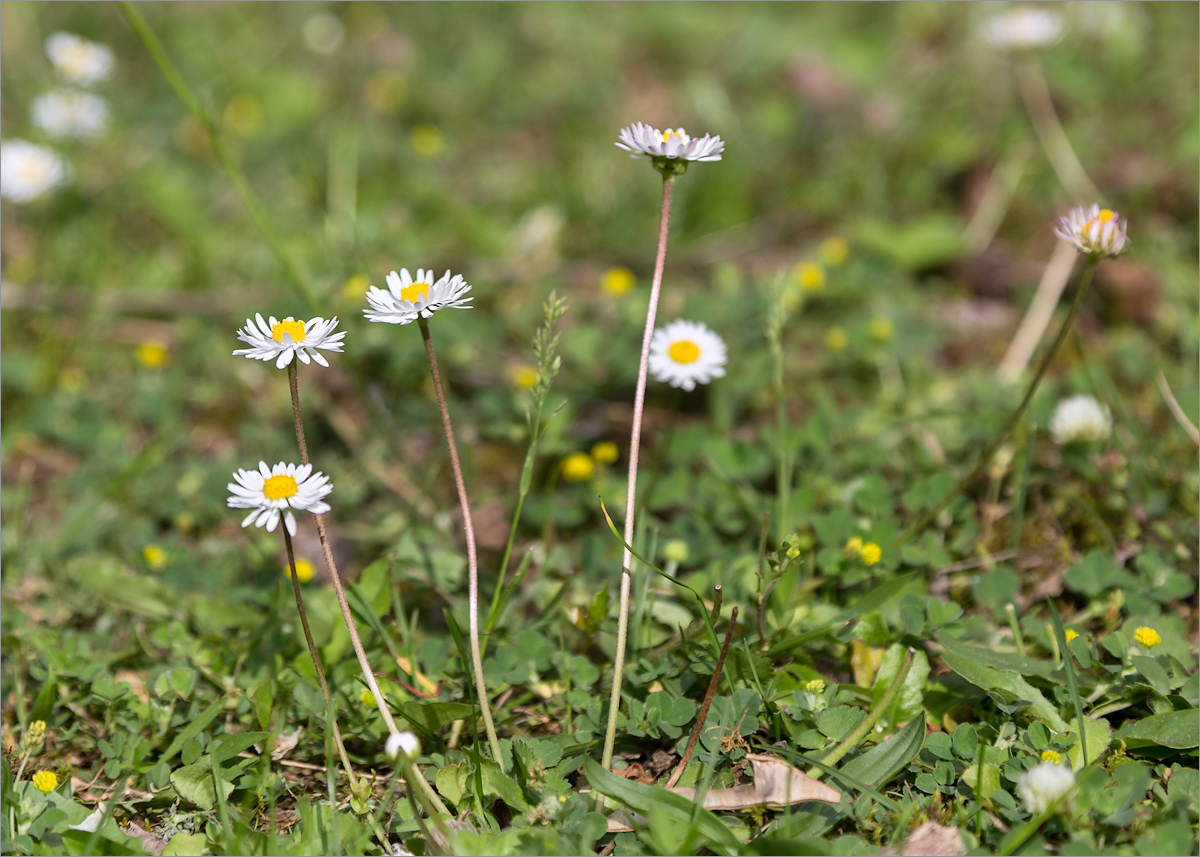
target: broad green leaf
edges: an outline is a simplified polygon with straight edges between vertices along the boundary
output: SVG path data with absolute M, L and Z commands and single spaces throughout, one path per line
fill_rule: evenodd
M 839 705 L 821 711 L 817 718 L 817 726 L 821 733 L 836 741 L 841 741 L 848 735 L 866 718 L 867 714 L 863 709 L 846 705 Z
M 841 766 L 839 772 L 880 789 L 888 784 L 920 751 L 924 741 L 926 729 L 923 717 L 911 720 L 906 726 L 886 740 Z
M 589 757 L 584 757 L 585 776 L 595 790 L 644 815 L 648 815 L 652 807 L 657 806 L 682 826 L 690 826 L 694 823 L 698 831 L 709 840 L 709 847 L 718 853 L 735 855 L 743 846 L 719 818 L 683 796 L 621 777 L 606 770 Z
M 960 657 L 993 668 L 1026 676 L 1038 676 L 1062 683 L 1062 678 L 1055 679 L 1056 667 L 1049 662 L 1023 656 L 1013 652 L 1003 652 L 964 643 L 948 635 L 939 635 L 938 641 L 946 651 L 952 651 Z
M 922 715 L 924 700 L 924 688 L 930 672 L 928 657 L 924 651 L 918 651 L 901 687 L 899 695 L 887 711 L 883 715 L 889 725 L 917 719 Z M 898 675 L 906 650 L 906 646 L 896 643 L 887 650 L 877 670 L 872 690 L 872 702 L 877 702 L 883 697 Z
M 444 725 L 451 722 L 468 718 L 472 716 L 475 710 L 474 706 L 463 703 L 439 702 L 424 703 L 416 702 L 408 702 L 397 706 L 400 712 L 412 722 L 432 732 Z
M 1195 709 L 1175 711 L 1149 716 L 1121 728 L 1113 737 L 1125 741 L 1130 749 L 1149 746 L 1157 746 L 1175 749 L 1193 749 L 1200 746 L 1200 720 Z
M 203 853 L 207 842 L 207 836 L 202 833 L 178 833 L 169 840 L 162 853 L 162 857 L 185 857 Z
M 1163 696 L 1169 695 L 1170 689 L 1170 679 L 1164 668 L 1153 658 L 1142 655 L 1131 658 L 1133 664 L 1154 690 Z
M 160 761 L 168 761 L 183 748 L 183 746 L 206 728 L 221 711 L 225 703 L 225 697 L 221 697 L 213 702 L 210 706 L 205 709 L 179 733 L 160 757 Z
M 1094 718 L 1084 717 L 1084 726 L 1088 756 L 1086 763 L 1090 764 L 1100 757 L 1111 743 L 1111 728 L 1106 720 Z M 1077 771 L 1083 767 L 1082 750 L 1077 722 L 1073 718 L 1069 725 L 1069 730 L 1073 737 L 1073 742 L 1068 749 L 1068 755 L 1073 769 Z
M 176 769 L 171 776 L 171 783 L 182 798 L 203 809 L 212 810 L 216 805 L 216 793 L 212 771 L 212 757 L 206 755 L 196 763 Z M 226 798 L 235 790 L 233 783 L 222 778 L 222 789 Z
M 223 735 L 215 740 L 210 751 L 213 757 L 220 763 L 231 759 L 269 736 L 267 732 L 244 732 L 233 735 Z
M 1030 702 L 1036 715 L 1047 722 L 1056 731 L 1061 733 L 1066 731 L 1067 725 L 1053 704 L 1036 688 L 1029 684 L 1019 675 L 1000 671 L 991 667 L 979 664 L 961 656 L 950 650 L 945 650 L 942 657 L 954 671 L 971 683 L 985 690 L 994 691 L 1000 694 L 1009 702 L 1019 699 Z
M 466 787 L 466 764 L 453 764 L 442 767 L 437 773 L 435 779 L 435 785 L 438 792 L 452 804 L 456 805 L 460 804 Z
M 964 770 L 959 781 L 964 784 L 973 791 L 981 798 L 986 800 L 995 792 L 999 790 L 1001 786 L 999 769 L 991 763 L 984 763 L 981 777 L 979 771 L 979 766 L 975 764 L 970 765 Z

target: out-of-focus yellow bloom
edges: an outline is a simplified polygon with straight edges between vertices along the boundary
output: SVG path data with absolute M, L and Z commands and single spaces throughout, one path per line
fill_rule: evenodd
M 422 123 L 413 128 L 409 136 L 409 142 L 415 152 L 423 157 L 430 158 L 436 157 L 443 151 L 445 143 L 443 132 L 436 126 L 430 123 Z
M 636 284 L 636 276 L 630 269 L 620 266 L 616 266 L 604 271 L 601 282 L 603 291 L 610 296 L 620 296 L 630 291 Z
M 818 252 L 822 260 L 827 266 L 832 267 L 842 264 L 848 258 L 849 247 L 846 241 L 840 237 L 835 236 L 826 239 L 821 242 Z
M 805 685 L 805 690 L 813 694 L 823 693 L 826 688 L 826 684 L 824 680 L 820 678 L 808 680 Z
M 406 93 L 406 82 L 403 77 L 388 71 L 378 71 L 371 75 L 366 81 L 363 88 L 363 97 L 368 107 L 377 114 L 384 114 L 392 112 L 403 103 Z
M 882 343 L 886 343 L 892 340 L 894 333 L 894 329 L 890 320 L 884 317 L 875 317 L 870 322 L 869 328 L 870 334 L 874 340 Z
M 844 556 L 848 559 L 856 559 L 860 557 L 862 553 L 864 543 L 860 537 L 854 537 L 847 541 L 843 548 Z
M 343 300 L 350 301 L 357 301 L 362 300 L 370 285 L 370 279 L 365 275 L 360 273 L 349 276 L 342 284 L 340 290 L 340 294 Z
M 1137 628 L 1134 633 L 1134 640 L 1147 648 L 1151 648 L 1160 644 L 1161 640 L 1159 633 L 1153 628 L 1143 626 Z
M 831 351 L 836 352 L 840 352 L 845 350 L 848 344 L 848 336 L 843 327 L 833 327 L 827 331 L 825 338 L 825 345 Z
M 515 368 L 512 373 L 512 382 L 518 388 L 524 390 L 530 389 L 536 384 L 538 377 L 538 373 L 535 367 L 528 365 L 522 365 Z
M 689 555 L 689 545 L 685 540 L 676 538 L 667 541 L 663 547 L 663 556 L 667 561 L 676 563 L 677 565 L 687 562 Z
M 881 548 L 877 543 L 869 542 L 862 545 L 861 557 L 864 564 L 868 566 L 872 566 L 876 564 L 881 560 L 882 554 Z
M 33 774 L 32 778 L 32 782 L 35 788 L 40 791 L 47 794 L 55 790 L 58 784 L 57 776 L 53 771 L 42 770 Z
M 587 453 L 577 452 L 566 457 L 563 461 L 561 467 L 563 478 L 569 481 L 587 481 L 594 477 L 596 470 L 595 462 Z
M 160 342 L 154 341 L 148 341 L 140 344 L 135 351 L 138 362 L 147 368 L 153 369 L 162 367 L 170 358 L 170 352 L 167 346 Z
M 806 294 L 813 295 L 818 295 L 824 292 L 826 281 L 825 270 L 817 263 L 810 261 L 806 261 L 798 264 L 793 271 L 793 276 Z
M 306 583 L 312 580 L 315 572 L 315 568 L 312 562 L 304 558 L 297 558 L 295 562 L 297 578 L 301 584 Z M 285 566 L 283 570 L 285 575 L 290 578 L 291 576 L 291 571 L 289 567 Z
M 1078 637 L 1078 633 L 1072 629 L 1066 629 L 1064 633 L 1065 639 L 1068 643 Z
M 373 707 L 375 704 L 374 696 L 369 688 L 364 688 L 360 694 L 360 703 L 365 707 Z
M 156 544 L 149 544 L 144 547 L 142 552 L 143 558 L 150 569 L 154 571 L 161 571 L 167 566 L 168 560 L 168 556 L 165 550 L 160 546 Z
M 591 448 L 591 456 L 597 463 L 604 464 L 614 464 L 619 458 L 619 448 L 613 441 L 599 441 Z
M 264 112 L 262 103 L 253 95 L 242 93 L 233 95 L 226 104 L 222 114 L 223 123 L 230 130 L 238 135 L 247 136 L 256 132 L 262 124 Z
M 61 390 L 68 393 L 76 393 L 81 391 L 85 386 L 87 379 L 86 373 L 80 367 L 67 367 L 60 372 L 58 378 L 58 385 Z

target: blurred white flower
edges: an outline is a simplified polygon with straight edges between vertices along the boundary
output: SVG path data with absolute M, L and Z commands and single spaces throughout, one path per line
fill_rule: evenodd
M 615 146 L 631 153 L 631 157 L 636 159 L 649 157 L 652 161 L 665 160 L 698 161 L 719 161 L 725 145 L 719 136 L 706 135 L 701 138 L 692 138 L 681 128 L 661 131 L 651 126 L 638 122 L 621 130 Z
M 1017 785 L 1017 790 L 1028 812 L 1033 815 L 1040 814 L 1070 791 L 1076 782 L 1072 769 L 1067 765 L 1055 764 L 1051 762 L 1041 762 L 1022 775 Z
M 341 45 L 344 39 L 345 28 L 340 18 L 328 12 L 319 12 L 309 17 L 304 23 L 302 32 L 305 43 L 313 52 L 323 55 L 333 54 Z
M 1128 248 L 1130 242 L 1127 236 L 1127 221 L 1122 220 L 1117 212 L 1093 204 L 1089 207 L 1077 206 L 1068 215 L 1059 218 L 1059 225 L 1055 230 L 1056 236 L 1072 244 L 1081 252 L 1086 254 L 1113 257 L 1120 255 Z
M 32 121 L 50 137 L 61 139 L 72 138 L 86 141 L 99 137 L 104 131 L 107 125 L 109 114 L 107 103 L 100 97 L 84 91 L 68 89 L 60 89 L 38 96 L 31 104 Z
M 399 761 L 401 755 L 409 761 L 415 760 L 420 755 L 420 744 L 418 738 L 411 732 L 405 731 L 390 734 L 385 746 L 385 755 L 394 762 Z
M 258 527 L 266 526 L 267 532 L 274 532 L 282 514 L 289 534 L 295 536 L 296 524 L 292 509 L 322 514 L 331 509 L 322 499 L 332 491 L 330 480 L 320 472 L 313 473 L 311 464 L 299 465 L 280 462 L 271 469 L 262 461 L 256 471 L 240 469 L 232 475 L 236 482 L 226 485 L 231 494 L 227 502 L 229 508 L 252 509 L 242 523 L 243 528 L 253 523 Z
M 1079 394 L 1061 400 L 1056 407 L 1049 424 L 1049 428 L 1055 442 L 1059 444 L 1096 442 L 1107 438 L 1111 431 L 1112 419 L 1110 409 L 1088 394 Z
M 653 332 L 648 370 L 659 380 L 691 392 L 697 383 L 706 384 L 714 378 L 724 376 L 727 353 L 724 341 L 701 323 L 682 320 L 677 320 Z
M 1030 6 L 1018 6 L 1005 13 L 989 18 L 982 26 L 982 37 L 995 47 L 1018 50 L 1044 47 L 1056 43 L 1061 37 L 1063 27 L 1061 15 L 1042 8 Z
M 56 71 L 65 80 L 89 87 L 111 77 L 114 65 L 114 56 L 112 50 L 105 45 L 88 41 L 76 35 L 63 32 L 57 32 L 46 38 L 45 51 Z
M 70 180 L 72 172 L 68 163 L 57 152 L 22 140 L 13 139 L 0 143 L 0 196 L 18 203 L 28 203 L 65 184 Z
M 386 277 L 387 291 L 371 285 L 366 295 L 371 308 L 363 312 L 370 321 L 404 325 L 414 322 L 418 317 L 429 318 L 438 310 L 446 308 L 472 308 L 466 305 L 472 301 L 473 297 L 463 297 L 472 287 L 464 281 L 461 275 L 453 275 L 447 270 L 440 279 L 434 280 L 433 270 L 418 269 L 414 278 L 406 268 L 399 272 L 393 271 Z
M 323 366 L 330 365 L 317 348 L 341 353 L 345 331 L 331 335 L 338 323 L 337 317 L 327 320 L 318 317 L 305 321 L 288 317 L 281 321 L 272 316 L 266 322 L 259 312 L 253 322 L 248 317 L 245 327 L 238 332 L 237 337 L 252 347 L 233 351 L 233 355 L 266 361 L 275 359 L 277 368 L 282 368 L 290 364 L 294 356 L 307 365 L 311 360 Z

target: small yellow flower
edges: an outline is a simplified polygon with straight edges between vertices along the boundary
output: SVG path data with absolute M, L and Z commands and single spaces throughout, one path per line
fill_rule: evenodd
M 194 527 L 196 522 L 195 517 L 191 512 L 180 512 L 174 516 L 173 521 L 174 526 L 182 532 L 187 533 Z
M 848 344 L 848 337 L 846 331 L 841 327 L 833 327 L 826 333 L 825 340 L 826 347 L 831 351 L 836 352 L 840 352 L 845 350 Z
M 793 276 L 806 294 L 813 295 L 818 295 L 824 292 L 826 280 L 825 270 L 818 264 L 808 260 L 797 265 L 793 272 Z
M 137 348 L 136 353 L 137 360 L 145 367 L 153 369 L 162 367 L 169 359 L 170 352 L 167 346 L 160 342 L 152 341 L 142 342 Z
M 1062 758 L 1060 753 L 1051 749 L 1046 749 L 1041 754 L 1041 760 L 1044 762 L 1048 762 L 1056 765 L 1061 763 Z
M 422 123 L 413 128 L 409 136 L 410 145 L 417 154 L 427 158 L 434 158 L 443 151 L 445 143 L 442 131 L 436 126 L 430 123 Z
M 1066 642 L 1070 643 L 1073 640 L 1078 637 L 1078 633 L 1072 629 L 1066 629 L 1064 633 L 1065 638 Z
M 340 294 L 342 299 L 346 301 L 359 301 L 367 291 L 370 285 L 370 279 L 365 275 L 360 273 L 349 276 L 343 283 L 340 288 Z
M 536 384 L 538 377 L 538 373 L 535 367 L 528 365 L 522 365 L 515 368 L 512 373 L 512 383 L 519 389 L 525 390 L 530 389 Z
M 819 248 L 819 255 L 827 266 L 832 267 L 842 264 L 849 256 L 849 247 L 846 241 L 840 237 L 834 236 L 822 241 Z
M 262 103 L 252 95 L 242 93 L 232 96 L 226 104 L 222 114 L 223 122 L 234 133 L 243 136 L 247 136 L 256 132 L 262 124 L 264 113 Z
M 1162 640 L 1158 632 L 1152 628 L 1144 626 L 1137 628 L 1134 633 L 1134 640 L 1147 648 L 1151 648 L 1160 644 Z
M 890 320 L 884 317 L 876 317 L 871 320 L 869 327 L 871 337 L 878 342 L 882 343 L 886 343 L 892 340 L 894 333 L 894 329 Z
M 861 557 L 864 564 L 868 566 L 872 566 L 876 564 L 881 560 L 882 554 L 881 548 L 877 543 L 869 542 L 862 545 Z
M 40 791 L 47 794 L 55 790 L 58 784 L 57 775 L 51 771 L 41 770 L 32 775 L 32 782 L 35 788 Z
M 374 696 L 369 688 L 364 688 L 360 694 L 360 701 L 363 706 L 367 707 L 371 707 L 375 705 Z
M 607 269 L 602 276 L 602 287 L 604 292 L 611 296 L 620 296 L 631 290 L 636 284 L 636 278 L 633 272 L 625 267 L 618 266 Z
M 852 560 L 860 557 L 862 553 L 864 544 L 860 537 L 854 537 L 847 541 L 843 548 L 845 557 Z
M 619 448 L 613 441 L 599 441 L 591 448 L 591 456 L 598 464 L 614 464 L 619 458 Z
M 406 93 L 406 82 L 404 78 L 391 72 L 385 71 L 380 71 L 371 75 L 366 81 L 363 88 L 363 98 L 369 108 L 377 114 L 386 114 L 392 112 L 404 101 Z
M 29 724 L 27 733 L 31 741 L 40 742 L 44 740 L 46 729 L 46 724 L 44 720 L 35 720 Z
M 665 559 L 678 565 L 687 562 L 689 555 L 689 545 L 685 540 L 679 539 L 671 539 L 666 542 L 663 547 L 663 554 Z
M 807 681 L 805 685 L 805 690 L 815 694 L 824 692 L 826 685 L 823 679 L 818 678 Z
M 68 393 L 77 393 L 84 389 L 87 379 L 87 375 L 83 370 L 77 367 L 69 367 L 64 369 L 59 373 L 58 380 L 58 385 L 61 390 Z
M 297 578 L 301 584 L 306 583 L 312 580 L 315 572 L 315 568 L 312 562 L 304 558 L 296 558 L 295 562 Z M 290 567 L 284 566 L 283 571 L 285 576 L 290 579 L 291 575 Z
M 149 544 L 144 547 L 142 552 L 143 558 L 150 569 L 154 571 L 161 571 L 167 566 L 168 560 L 168 556 L 165 550 L 160 546 L 156 544 Z
M 596 470 L 595 461 L 586 453 L 576 452 L 566 457 L 563 461 L 561 467 L 563 478 L 573 482 L 590 480 L 594 477 Z

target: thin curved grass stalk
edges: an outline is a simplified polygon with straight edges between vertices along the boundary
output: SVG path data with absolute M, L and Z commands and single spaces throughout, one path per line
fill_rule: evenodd
M 601 766 L 608 771 L 611 767 L 626 649 L 633 552 L 630 546 L 634 536 L 634 522 L 636 515 L 636 485 L 644 402 L 650 352 L 665 260 L 674 178 L 664 175 L 658 249 L 648 305 L 635 395 L 630 445 L 623 542 L 625 546 L 622 564 L 617 637 L 612 688 Z M 602 796 L 597 793 L 597 800 L 602 802 Z
M 399 732 L 389 708 L 375 678 L 373 670 L 367 657 L 334 560 L 327 536 L 323 515 L 314 514 L 327 568 L 361 671 L 390 735 Z M 299 400 L 297 363 L 294 359 L 288 367 L 289 382 L 297 440 L 303 465 L 310 463 L 304 432 Z M 416 779 L 426 798 L 442 813 L 450 817 L 450 813 L 423 776 Z
M 894 681 L 876 705 L 853 731 L 821 760 L 824 766 L 833 766 L 852 749 L 857 746 L 876 724 L 882 715 L 893 703 L 899 695 L 916 655 L 916 650 L 910 647 L 906 652 Z M 823 771 L 817 767 L 813 767 L 807 773 L 811 778 L 818 779 Z
M 306 642 L 326 705 L 329 709 L 333 741 L 348 778 L 352 792 L 357 791 L 358 781 L 354 773 L 332 710 L 332 700 L 323 668 L 312 635 L 298 579 L 291 536 L 285 523 L 281 528 L 284 540 L 293 591 Z
M 1081 306 L 1099 257 L 1093 254 L 1089 257 L 1076 294 L 1068 315 L 1051 346 L 1039 366 L 1021 402 L 1002 429 L 983 451 L 975 467 L 914 524 L 897 539 L 892 547 L 897 547 L 906 543 L 937 517 L 987 466 L 995 453 L 1008 437 L 1024 415 L 1047 370 L 1064 343 Z
M 479 640 L 479 597 L 477 553 L 471 513 L 460 462 L 454 438 L 441 377 L 427 322 L 424 318 L 417 318 L 424 342 L 441 416 L 453 473 L 462 513 L 468 555 L 469 613 L 469 639 L 471 658 L 476 690 L 493 759 L 504 773 L 505 767 L 493 721 L 483 673 L 481 650 Z

